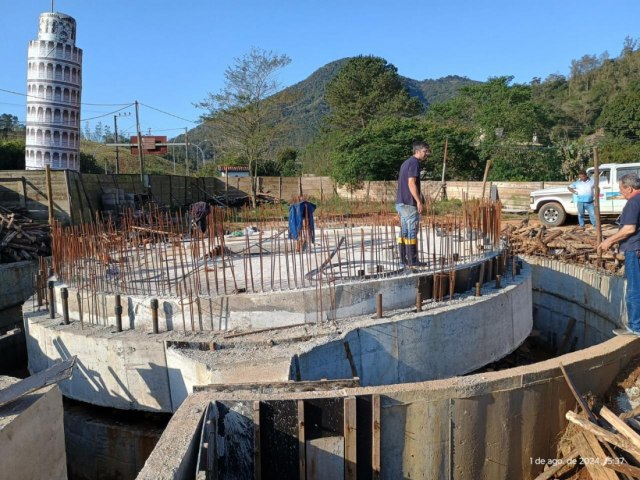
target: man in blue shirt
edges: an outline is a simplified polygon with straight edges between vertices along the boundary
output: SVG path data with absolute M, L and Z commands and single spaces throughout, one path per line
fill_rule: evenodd
M 640 179 L 637 174 L 633 173 L 622 176 L 619 182 L 620 193 L 627 201 L 624 207 L 619 220 L 620 228 L 618 232 L 606 239 L 598 246 L 599 250 L 607 251 L 613 244 L 619 242 L 619 250 L 625 254 L 625 266 L 626 288 L 625 300 L 627 311 L 627 318 L 628 326 L 624 329 L 613 330 L 614 335 L 640 335 L 640 208 Z
M 404 266 L 413 267 L 418 265 L 417 242 L 417 236 L 419 224 L 419 216 L 423 210 L 423 198 L 420 188 L 420 162 L 426 160 L 431 153 L 428 143 L 422 141 L 418 141 L 413 143 L 413 155 L 406 160 L 401 166 L 399 175 L 396 204 L 396 209 L 400 217 L 400 235 L 397 239 L 400 261 Z
M 592 180 L 587 175 L 586 171 L 582 170 L 579 173 L 579 179 L 571 184 L 568 188 L 574 194 L 573 199 L 577 206 L 578 214 L 578 219 L 580 227 L 585 227 L 584 215 L 584 211 L 586 208 L 592 225 L 596 225 L 595 219 L 594 200 L 594 185 Z

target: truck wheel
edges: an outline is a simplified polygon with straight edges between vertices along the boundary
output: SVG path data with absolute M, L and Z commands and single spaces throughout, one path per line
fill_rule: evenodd
M 564 223 L 566 218 L 566 214 L 561 204 L 554 202 L 550 202 L 543 205 L 540 209 L 538 215 L 540 220 L 544 225 L 551 226 L 559 226 Z

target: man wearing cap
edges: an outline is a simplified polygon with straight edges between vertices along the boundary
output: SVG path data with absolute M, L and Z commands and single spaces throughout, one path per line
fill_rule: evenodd
M 406 160 L 401 166 L 399 175 L 396 204 L 396 209 L 400 217 L 400 235 L 397 239 L 400 263 L 408 267 L 414 267 L 418 265 L 417 237 L 419 222 L 419 216 L 423 210 L 423 198 L 420 188 L 420 162 L 425 161 L 430 154 L 429 144 L 421 140 L 413 143 L 413 155 Z

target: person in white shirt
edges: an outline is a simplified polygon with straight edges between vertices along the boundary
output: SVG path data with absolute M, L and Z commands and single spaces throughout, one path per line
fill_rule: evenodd
M 594 184 L 591 178 L 588 177 L 586 171 L 582 170 L 578 173 L 579 178 L 568 187 L 573 194 L 573 199 L 577 206 L 578 214 L 578 219 L 580 227 L 585 227 L 584 213 L 585 209 L 588 212 L 589 218 L 592 225 L 596 226 L 594 203 Z

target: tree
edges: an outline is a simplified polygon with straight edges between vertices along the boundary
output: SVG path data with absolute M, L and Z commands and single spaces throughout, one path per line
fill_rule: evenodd
M 473 131 L 454 125 L 445 125 L 423 118 L 398 119 L 390 118 L 373 123 L 365 129 L 348 136 L 344 136 L 333 155 L 333 166 L 331 174 L 339 183 L 356 186 L 363 181 L 376 180 L 396 180 L 401 163 L 410 156 L 413 142 L 417 140 L 425 140 L 431 144 L 432 155 L 423 165 L 423 174 L 428 178 L 441 179 L 445 140 L 448 144 L 446 178 L 475 179 L 482 177 L 483 167 L 472 144 Z
M 411 97 L 403 85 L 395 67 L 382 58 L 373 56 L 359 56 L 350 59 L 338 72 L 332 81 L 326 86 L 325 99 L 331 109 L 327 119 L 329 124 L 333 128 L 348 132 L 352 132 L 366 128 L 373 120 L 391 117 L 399 118 L 412 116 L 422 112 L 422 104 L 415 98 Z
M 625 137 L 631 139 L 637 139 L 640 135 L 640 81 L 632 81 L 626 89 L 618 94 L 609 102 L 605 105 L 601 114 L 597 121 L 598 125 L 604 127 L 608 133 L 615 137 Z
M 0 170 L 21 170 L 25 168 L 25 145 L 24 140 L 11 140 L 9 141 L 0 141 Z
M 249 167 L 252 179 L 251 186 L 252 202 L 254 206 L 256 200 L 258 164 L 273 158 L 279 140 L 287 128 L 286 111 L 294 99 L 291 95 L 272 96 L 281 88 L 279 82 L 274 78 L 277 71 L 288 65 L 291 61 L 289 57 L 260 49 L 254 48 L 247 54 L 234 60 L 234 64 L 225 70 L 225 85 L 219 93 L 210 95 L 203 101 L 195 104 L 208 112 L 201 118 L 216 129 L 216 148 L 223 157 L 241 157 Z
M 5 140 L 10 134 L 22 129 L 22 125 L 18 120 L 17 116 L 5 113 L 0 116 L 0 133 Z
M 279 165 L 280 175 L 289 177 L 294 176 L 299 176 L 301 173 L 301 164 L 297 160 L 298 155 L 298 151 L 293 148 L 288 147 L 278 151 L 277 156 L 277 162 Z

